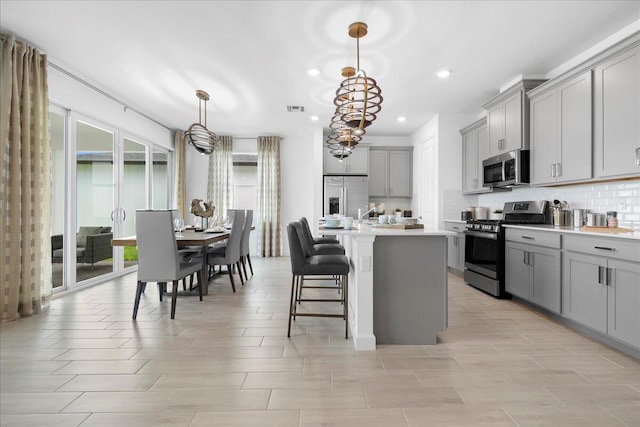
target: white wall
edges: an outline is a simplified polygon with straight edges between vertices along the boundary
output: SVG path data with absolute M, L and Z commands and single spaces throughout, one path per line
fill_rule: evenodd
M 72 110 L 116 128 L 127 132 L 132 135 L 166 148 L 173 148 L 173 132 L 130 110 L 125 111 L 122 105 L 117 103 L 70 77 L 51 67 L 48 67 L 48 86 L 50 103 Z

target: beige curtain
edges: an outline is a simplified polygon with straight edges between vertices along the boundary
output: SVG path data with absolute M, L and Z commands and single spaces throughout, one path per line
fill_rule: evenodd
M 39 312 L 48 305 L 51 297 L 50 200 L 51 191 L 49 122 L 46 55 L 11 36 L 2 36 L 0 83 L 0 276 L 0 312 L 2 321 L 14 320 L 19 316 L 27 316 Z
M 233 147 L 232 136 L 218 136 L 220 142 L 220 146 L 216 148 L 210 156 L 208 177 L 207 200 L 212 201 L 215 208 L 213 219 L 215 223 L 216 217 L 219 222 L 225 221 L 226 216 L 227 209 L 233 209 L 234 199 Z
M 280 143 L 281 137 L 277 136 L 258 137 L 258 147 L 257 186 L 258 195 L 256 227 L 258 255 L 265 257 L 276 257 L 281 256 L 280 204 Z
M 174 140 L 175 154 L 175 199 L 180 217 L 187 221 L 187 213 L 185 200 L 186 194 L 186 150 L 184 136 L 183 132 L 180 131 L 175 134 Z

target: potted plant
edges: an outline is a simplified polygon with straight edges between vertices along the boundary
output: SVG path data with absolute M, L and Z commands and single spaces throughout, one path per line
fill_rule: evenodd
M 495 220 L 499 220 L 503 219 L 503 210 L 501 209 L 494 209 L 490 214 L 490 219 Z
M 395 210 L 395 214 L 397 218 L 403 217 L 402 216 L 402 210 L 400 208 L 396 208 Z

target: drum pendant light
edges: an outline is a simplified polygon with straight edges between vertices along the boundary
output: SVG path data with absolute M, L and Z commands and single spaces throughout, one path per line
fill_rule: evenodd
M 209 94 L 202 90 L 197 90 L 196 95 L 199 100 L 199 122 L 191 125 L 184 133 L 184 138 L 186 142 L 193 146 L 196 150 L 202 154 L 208 155 L 212 153 L 214 149 L 219 146 L 219 142 L 217 136 L 212 132 L 206 128 L 207 119 L 206 118 L 206 104 L 209 99 Z M 202 100 L 205 104 L 205 115 L 204 126 L 202 123 Z

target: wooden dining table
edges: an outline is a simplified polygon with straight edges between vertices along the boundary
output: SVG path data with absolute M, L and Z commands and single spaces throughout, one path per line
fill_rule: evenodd
M 203 282 L 207 285 L 202 287 L 203 295 L 208 295 L 208 245 L 228 239 L 230 234 L 230 230 L 215 233 L 202 231 L 184 230 L 181 236 L 176 234 L 177 248 L 194 247 L 202 247 L 202 276 Z M 112 246 L 137 246 L 137 240 L 135 235 L 125 237 L 112 239 Z

